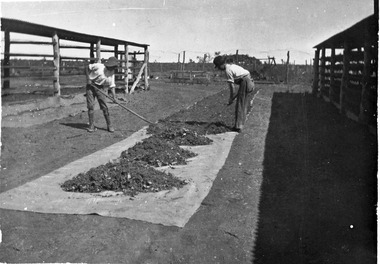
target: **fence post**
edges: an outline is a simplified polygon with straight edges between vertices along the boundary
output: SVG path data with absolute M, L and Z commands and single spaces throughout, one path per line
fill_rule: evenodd
M 183 67 L 182 65 L 182 71 L 185 71 L 185 51 L 183 51 L 183 65 L 182 63 Z
M 346 40 L 344 44 L 343 64 L 343 71 L 341 84 L 340 89 L 340 103 L 339 101 L 340 107 L 340 113 L 345 113 L 345 94 L 348 83 L 349 66 L 350 60 L 350 49 L 348 44 Z
M 365 33 L 364 54 L 364 64 L 363 69 L 362 86 L 361 97 L 360 108 L 359 121 L 362 123 L 368 123 L 368 116 L 367 112 L 369 108 L 369 97 L 370 91 L 371 62 L 371 44 L 369 38 L 369 33 L 367 29 Z
M 124 76 L 125 85 L 125 93 L 126 95 L 129 91 L 129 57 L 128 52 L 129 48 L 128 45 L 124 45 L 124 49 L 125 65 L 125 73 L 124 71 L 125 77 Z
M 313 95 L 317 95 L 318 93 L 319 75 L 319 56 L 320 50 L 318 47 L 315 52 L 315 55 L 313 67 L 314 73 L 313 84 L 312 93 Z
M 180 62 L 180 53 L 178 53 L 178 65 L 177 70 L 179 71 L 181 69 Z
M 102 62 L 101 61 L 101 41 L 102 40 L 98 39 L 96 45 L 96 58 L 98 63 Z
M 10 68 L 9 70 L 10 62 L 10 58 L 9 54 L 10 50 L 10 34 L 9 30 L 6 29 L 4 32 L 4 58 L 3 65 L 5 66 L 4 69 L 4 74 L 3 89 L 7 89 L 10 88 L 10 79 L 9 81 L 10 73 Z
M 321 57 L 320 74 L 320 95 L 323 96 L 325 88 L 325 84 L 326 80 L 325 78 L 326 68 L 326 48 L 322 48 Z
M 55 79 L 53 81 L 54 90 L 54 94 L 55 96 L 59 96 L 61 95 L 60 86 L 59 74 L 60 70 L 60 53 L 59 42 L 59 38 L 56 32 L 55 32 L 52 38 L 53 46 L 54 57 L 54 61 L 53 62 L 55 67 L 54 71 L 54 75 Z
M 330 69 L 330 80 L 329 97 L 331 103 L 333 100 L 333 89 L 335 85 L 335 81 L 334 77 L 335 73 L 335 59 L 336 61 L 335 54 L 335 48 L 331 48 L 331 52 Z
M 148 79 L 148 73 L 149 57 L 149 52 L 147 47 L 145 47 L 144 50 L 144 64 L 146 65 L 144 69 L 144 80 L 145 90 L 148 90 L 149 86 Z
M 289 54 L 289 50 L 287 53 L 286 69 L 286 81 L 285 81 L 287 85 L 288 81 L 289 69 L 289 61 L 290 57 Z

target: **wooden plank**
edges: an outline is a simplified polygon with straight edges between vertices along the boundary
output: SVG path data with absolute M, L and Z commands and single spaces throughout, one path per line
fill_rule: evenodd
M 139 63 L 143 64 L 144 62 L 144 60 L 133 60 L 133 63 Z M 129 62 L 129 60 L 121 59 L 120 58 L 119 62 Z
M 343 54 L 337 54 L 336 53 L 335 58 L 336 63 L 343 63 L 343 56 L 344 58 Z
M 330 62 L 331 61 L 331 57 L 326 56 L 325 59 L 326 62 Z
M 52 42 L 40 41 L 12 41 L 9 43 L 14 44 L 29 44 L 44 45 L 50 45 L 54 44 Z
M 31 66 L 21 66 L 5 65 L 0 66 L 4 69 L 11 69 L 9 68 L 16 69 L 31 69 Z
M 348 74 L 348 80 L 357 81 L 362 81 L 363 77 L 363 75 L 359 74 L 358 75 Z
M 63 45 L 58 46 L 62 49 L 62 48 L 65 49 L 87 49 L 87 50 L 91 48 L 92 47 L 79 46 Z
M 97 58 L 81 57 L 75 57 L 65 56 L 61 56 L 61 60 L 83 60 L 96 61 L 97 59 Z
M 36 54 L 20 53 L 8 53 L 4 52 L 4 55 L 6 55 L 14 57 L 54 57 L 54 55 L 50 54 Z
M 20 76 L 10 76 L 6 78 L 2 76 L 1 77 L 2 80 L 10 80 L 16 78 L 21 78 L 26 77 L 24 78 L 29 78 L 33 77 L 39 80 L 53 80 L 57 79 L 53 76 L 32 76 L 26 75 L 22 75 Z
M 364 52 L 362 51 L 351 51 L 351 57 L 350 57 L 352 61 L 363 61 L 364 59 Z
M 363 71 L 364 67 L 364 64 L 358 63 L 360 64 L 352 63 L 349 65 L 350 70 L 357 71 Z
M 146 64 L 142 64 L 144 65 L 142 66 L 136 79 L 131 88 L 130 94 L 131 93 L 133 93 L 135 88 L 139 82 L 140 80 L 145 67 L 146 67 Z

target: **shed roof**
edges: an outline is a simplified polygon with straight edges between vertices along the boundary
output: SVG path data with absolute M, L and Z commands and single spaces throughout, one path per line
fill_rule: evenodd
M 100 38 L 102 45 L 105 45 L 113 46 L 118 45 L 130 45 L 145 48 L 149 46 L 148 44 L 143 44 L 122 40 L 99 36 L 80 33 L 76 32 L 53 27 L 32 23 L 14 19 L 1 18 L 1 30 L 3 31 L 7 30 L 10 32 L 20 33 L 39 36 L 46 37 L 52 37 L 55 31 L 61 40 L 62 39 L 79 42 L 90 43 L 96 43 Z
M 345 41 L 347 41 L 351 47 L 363 47 L 365 38 L 366 31 L 368 30 L 369 32 L 370 41 L 373 43 L 377 42 L 378 38 L 378 21 L 375 15 L 371 15 L 343 31 L 335 35 L 315 46 L 314 48 L 344 48 Z

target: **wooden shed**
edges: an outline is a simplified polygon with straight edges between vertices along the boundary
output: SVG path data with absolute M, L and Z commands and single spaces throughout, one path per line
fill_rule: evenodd
M 4 33 L 4 58 L 2 62 L 3 71 L 2 88 L 5 89 L 9 88 L 11 77 L 10 70 L 16 66 L 9 65 L 11 58 L 30 57 L 35 57 L 52 58 L 54 66 L 52 69 L 53 75 L 48 77 L 53 80 L 54 94 L 60 96 L 60 71 L 63 60 L 80 60 L 89 62 L 101 62 L 103 53 L 109 53 L 118 58 L 121 63 L 118 68 L 116 77 L 122 77 L 123 83 L 126 92 L 128 92 L 128 74 L 133 67 L 132 71 L 138 73 L 130 90 L 132 92 L 143 75 L 144 77 L 145 87 L 148 87 L 148 66 L 149 60 L 148 45 L 117 39 L 100 36 L 85 34 L 53 27 L 13 19 L 1 18 L 1 29 Z M 30 53 L 14 53 L 10 52 L 11 45 L 39 45 L 37 46 L 47 45 L 51 45 L 51 53 L 42 54 Z M 17 33 L 46 38 L 46 41 L 23 41 L 11 39 L 11 33 Z M 88 50 L 88 57 L 75 57 L 61 56 L 61 49 L 84 50 Z M 133 58 L 135 63 L 132 66 L 129 58 Z M 61 44 L 61 40 L 74 44 Z M 142 55 L 143 59 L 136 59 L 137 55 Z M 129 51 L 132 47 L 136 50 L 133 52 Z M 89 44 L 85 47 L 83 43 Z
M 369 125 L 372 127 L 377 127 L 377 92 L 378 84 L 377 80 L 378 76 L 378 15 L 375 14 L 366 18 L 347 29 L 335 35 L 315 46 L 314 72 L 313 93 L 321 97 L 337 106 L 340 112 L 355 120 Z

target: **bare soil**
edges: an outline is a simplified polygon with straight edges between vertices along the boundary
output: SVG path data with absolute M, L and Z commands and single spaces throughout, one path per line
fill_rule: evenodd
M 134 220 L 104 217 L 93 215 L 63 215 L 43 214 L 0 209 L 0 222 L 3 238 L 0 247 L 0 262 L 59 262 L 126 263 L 376 263 L 377 139 L 367 128 L 340 115 L 334 107 L 309 94 L 309 86 L 270 86 L 262 85 L 255 101 L 244 130 L 237 135 L 225 164 L 215 180 L 208 196 L 184 228 L 162 226 Z M 147 124 L 115 106 L 110 111 L 117 132 L 107 133 L 105 122 L 100 112 L 96 112 L 97 133 L 86 133 L 87 117 L 84 113 L 26 128 L 2 128 L 1 192 L 28 182 L 81 157 L 110 145 L 125 138 Z M 132 95 L 127 105 L 140 114 L 152 121 L 164 119 L 192 124 L 213 124 L 222 129 L 232 127 L 234 106 L 226 106 L 229 92 L 222 86 L 178 86 L 166 84 L 153 86 L 151 90 Z

